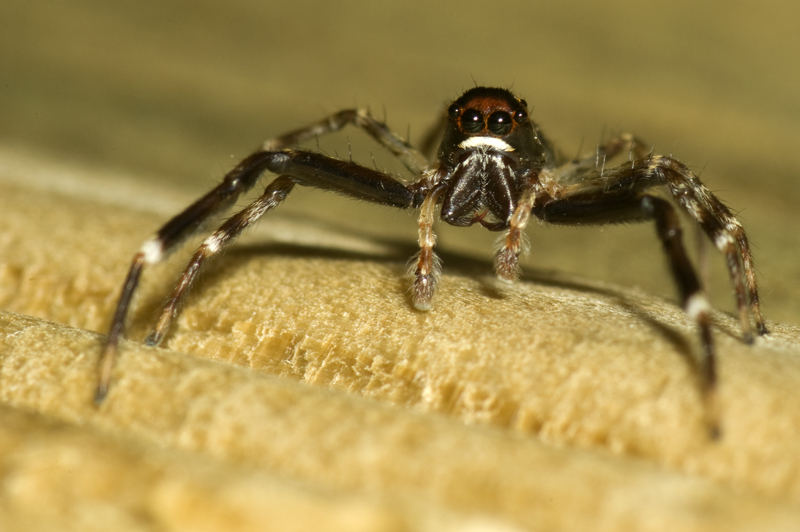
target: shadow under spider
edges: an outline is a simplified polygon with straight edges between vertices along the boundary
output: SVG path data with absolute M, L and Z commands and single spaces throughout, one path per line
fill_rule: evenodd
M 371 253 L 303 244 L 273 243 L 251 243 L 236 245 L 226 251 L 224 255 L 209 263 L 188 298 L 201 297 L 207 286 L 213 285 L 222 277 L 229 277 L 251 257 L 273 256 L 287 258 L 325 258 L 343 261 L 365 261 L 397 266 L 399 282 L 407 283 L 406 264 L 418 251 L 418 247 L 405 240 L 369 237 L 371 241 L 385 247 L 386 253 Z M 646 324 L 672 346 L 685 359 L 699 379 L 700 363 L 694 355 L 694 349 L 685 334 L 667 325 L 654 314 L 635 302 L 621 289 L 607 286 L 554 270 L 543 270 L 526 266 L 520 278 L 521 282 L 601 296 Z M 488 277 L 493 275 L 491 260 L 472 257 L 461 253 L 438 249 L 438 253 L 444 264 L 448 275 L 478 279 L 484 296 L 494 299 L 503 299 L 504 295 Z M 154 325 L 164 299 L 153 296 L 141 302 L 136 313 L 139 317 L 152 316 L 147 324 Z M 729 328 L 714 320 L 715 328 L 732 337 L 737 335 Z M 416 312 L 408 300 L 407 309 Z

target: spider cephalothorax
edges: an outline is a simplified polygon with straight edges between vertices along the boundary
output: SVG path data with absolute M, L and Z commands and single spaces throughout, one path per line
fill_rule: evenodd
M 665 251 L 685 311 L 698 324 L 704 352 L 702 375 L 707 399 L 712 397 L 716 382 L 714 351 L 710 325 L 710 308 L 697 275 L 684 248 L 675 204 L 650 191 L 663 188 L 724 254 L 735 291 L 744 340 L 752 342 L 751 317 L 760 335 L 768 332 L 761 314 L 754 267 L 746 233 L 737 219 L 685 165 L 671 157 L 649 154 L 642 143 L 630 135 L 621 135 L 601 145 L 587 157 L 563 161 L 530 118 L 526 102 L 503 88 L 475 87 L 453 102 L 442 118 L 444 131 L 436 159 L 428 165 L 421 153 L 363 110 L 346 110 L 265 143 L 263 147 L 242 161 L 224 177 L 222 183 L 166 223 L 135 255 L 116 310 L 101 363 L 96 399 L 101 402 L 108 390 L 113 363 L 129 307 L 144 266 L 159 262 L 212 216 L 231 206 L 241 194 L 252 188 L 265 171 L 278 175 L 255 202 L 231 217 L 201 244 L 183 273 L 147 342 L 154 346 L 163 339 L 180 305 L 205 261 L 219 253 L 246 228 L 281 203 L 296 185 L 313 186 L 387 206 L 419 209 L 419 254 L 415 260 L 412 304 L 421 311 L 431 308 L 438 275 L 433 228 L 437 208 L 442 221 L 456 226 L 483 225 L 489 229 L 507 231 L 494 261 L 498 278 L 508 281 L 516 279 L 523 232 L 532 214 L 546 223 L 584 225 L 652 220 Z M 349 123 L 360 127 L 399 159 L 416 178 L 410 185 L 389 174 L 294 146 L 303 141 L 341 129 Z M 629 159 L 617 167 L 606 167 L 606 160 L 627 151 Z
M 451 225 L 466 226 L 478 222 L 491 230 L 506 229 L 524 188 L 528 187 L 546 161 L 546 153 L 528 116 L 527 103 L 505 90 L 479 87 L 466 92 L 448 108 L 446 128 L 438 154 L 440 162 L 445 171 L 440 183 L 447 188 L 442 197 L 441 219 Z

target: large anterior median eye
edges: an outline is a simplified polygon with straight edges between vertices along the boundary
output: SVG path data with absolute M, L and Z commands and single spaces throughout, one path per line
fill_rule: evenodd
M 461 116 L 461 127 L 464 132 L 469 133 L 477 133 L 484 129 L 484 117 L 480 111 L 473 109 L 466 109 Z
M 508 133 L 512 127 L 512 117 L 508 112 L 502 111 L 496 111 L 490 115 L 487 122 L 489 131 L 495 135 L 502 136 Z

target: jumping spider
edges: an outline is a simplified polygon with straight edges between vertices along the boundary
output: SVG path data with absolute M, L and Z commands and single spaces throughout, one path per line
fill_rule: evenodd
M 224 177 L 223 182 L 165 224 L 135 255 L 121 293 L 100 364 L 96 401 L 101 402 L 109 390 L 111 371 L 132 298 L 144 266 L 160 262 L 213 215 L 227 209 L 267 171 L 278 174 L 258 199 L 226 221 L 199 246 L 174 289 L 146 343 L 157 346 L 163 339 L 184 298 L 205 262 L 228 246 L 245 229 L 281 203 L 296 185 L 317 187 L 390 207 L 419 209 L 419 254 L 415 259 L 412 305 L 422 311 L 430 309 L 439 274 L 433 225 L 437 207 L 441 220 L 457 227 L 478 223 L 492 231 L 505 231 L 505 237 L 495 259 L 495 272 L 502 281 L 514 281 L 519 275 L 518 258 L 525 229 L 532 214 L 546 223 L 574 225 L 653 221 L 664 248 L 685 311 L 698 325 L 703 351 L 701 375 L 706 398 L 713 396 L 716 380 L 714 348 L 710 326 L 710 306 L 683 245 L 677 212 L 672 203 L 649 192 L 659 186 L 668 191 L 678 205 L 697 223 L 725 257 L 735 292 L 744 341 L 752 342 L 751 313 L 759 335 L 768 332 L 761 312 L 752 256 L 743 226 L 685 165 L 671 157 L 649 154 L 641 141 L 627 134 L 614 138 L 583 159 L 563 160 L 529 117 L 527 102 L 502 88 L 475 87 L 450 104 L 442 121 L 443 136 L 434 162 L 427 164 L 422 154 L 364 110 L 344 110 L 307 127 L 266 142 L 261 149 L 244 159 Z M 384 172 L 295 147 L 300 142 L 342 129 L 347 124 L 357 125 L 399 159 L 417 179 L 409 185 Z M 598 163 L 628 150 L 630 161 L 609 169 Z

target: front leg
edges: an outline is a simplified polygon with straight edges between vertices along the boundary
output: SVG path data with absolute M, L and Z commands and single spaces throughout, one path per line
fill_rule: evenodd
M 407 187 L 390 176 L 350 163 L 311 152 L 286 150 L 273 166 L 272 171 L 281 171 L 286 174 L 274 180 L 266 189 L 263 195 L 246 208 L 232 217 L 202 243 L 190 261 L 162 311 L 156 327 L 145 341 L 149 345 L 159 345 L 166 334 L 178 310 L 206 261 L 219 253 L 233 242 L 239 234 L 281 203 L 291 191 L 296 183 L 340 192 L 352 197 L 372 201 L 383 205 L 406 208 L 414 204 L 414 193 Z
M 302 150 L 260 151 L 248 157 L 226 176 L 223 183 L 169 221 L 150 239 L 144 244 L 133 260 L 115 311 L 104 350 L 101 356 L 95 402 L 101 403 L 108 392 L 113 367 L 127 316 L 144 267 L 160 262 L 188 236 L 195 232 L 211 216 L 227 207 L 246 190 L 250 188 L 265 170 L 282 175 L 270 184 L 262 197 L 240 213 L 234 216 L 202 244 L 187 267 L 162 314 L 159 323 L 148 342 L 155 345 L 164 337 L 181 301 L 194 282 L 203 264 L 233 242 L 243 229 L 254 223 L 262 216 L 281 202 L 296 184 L 331 190 L 355 198 L 383 205 L 403 208 L 418 207 L 423 201 L 424 187 L 404 184 L 391 176 L 353 163 Z
M 144 243 L 132 261 L 112 318 L 110 328 L 100 361 L 99 380 L 94 400 L 99 404 L 107 394 L 114 362 L 132 300 L 145 267 L 161 262 L 188 238 L 200 230 L 204 223 L 215 215 L 225 211 L 244 193 L 253 187 L 261 174 L 273 164 L 276 155 L 272 152 L 256 152 L 243 160 L 225 176 L 221 183 L 177 215 L 172 218 Z

